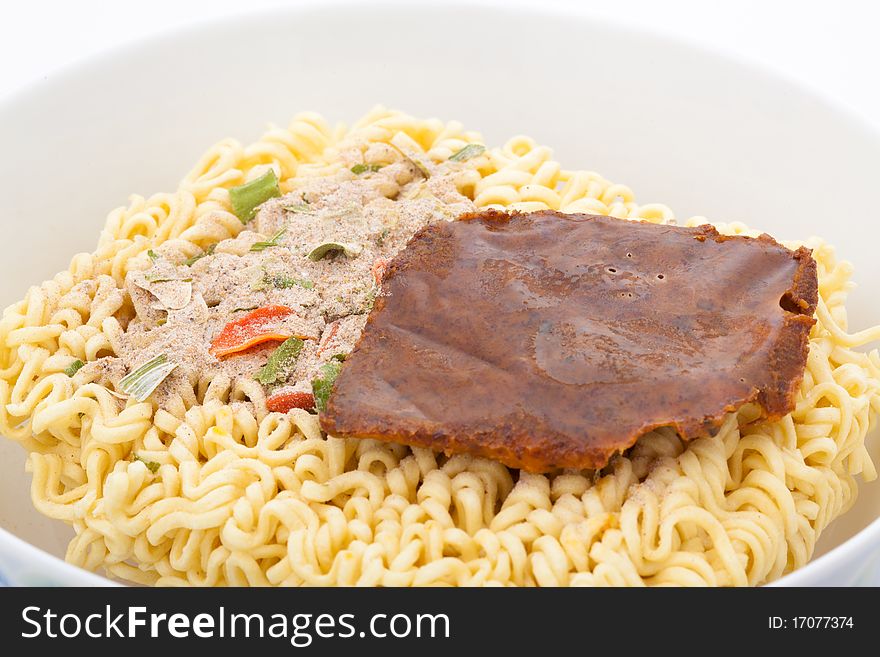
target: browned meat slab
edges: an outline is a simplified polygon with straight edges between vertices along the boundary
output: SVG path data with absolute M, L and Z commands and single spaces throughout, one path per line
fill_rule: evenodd
M 331 435 L 378 439 L 495 459 L 509 466 L 538 472 L 556 468 L 599 468 L 651 429 L 671 425 L 686 441 L 713 433 L 725 414 L 752 400 L 759 403 L 768 418 L 778 418 L 791 410 L 804 370 L 817 296 L 816 265 L 808 249 L 788 250 L 769 237 L 723 237 L 710 226 L 686 228 L 620 220 L 608 217 L 545 211 L 527 214 L 481 213 L 423 228 L 389 266 L 382 289 L 361 338 L 338 377 L 320 424 Z

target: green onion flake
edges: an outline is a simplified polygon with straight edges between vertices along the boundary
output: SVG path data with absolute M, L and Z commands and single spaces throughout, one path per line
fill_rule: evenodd
M 179 364 L 170 362 L 164 353 L 150 360 L 121 379 L 119 385 L 119 389 L 139 402 L 144 402 L 162 382 Z
M 211 244 L 208 249 L 196 255 L 191 257 L 184 261 L 184 265 L 188 266 L 192 266 L 199 260 L 209 255 L 213 255 L 216 245 L 217 244 Z
M 69 377 L 73 377 L 79 369 L 81 369 L 85 364 L 82 360 L 76 359 L 69 365 L 64 369 L 64 373 Z
M 271 385 L 285 378 L 291 369 L 304 345 L 303 340 L 295 337 L 291 337 L 283 342 L 272 354 L 269 358 L 265 366 L 260 369 L 255 376 L 255 380 L 264 385 Z
M 314 284 L 311 280 L 290 277 L 284 274 L 278 274 L 271 277 L 271 282 L 273 286 L 279 289 L 288 289 L 295 286 L 304 288 L 305 289 L 314 289 Z
M 261 176 L 247 183 L 230 189 L 229 196 L 235 215 L 245 224 L 249 223 L 254 217 L 260 205 L 270 199 L 281 195 L 277 177 L 273 169 L 269 169 Z
M 284 210 L 287 210 L 293 212 L 309 214 L 314 214 L 311 210 L 309 204 L 305 203 L 283 203 L 282 201 L 281 206 Z
M 357 164 L 350 168 L 353 174 L 359 175 L 369 171 L 370 172 L 378 172 L 382 167 L 382 165 L 374 164 L 369 165 L 365 164 Z
M 458 151 L 449 158 L 450 161 L 462 162 L 466 161 L 483 153 L 486 149 L 485 145 L 472 143 L 467 145 Z
M 335 242 L 325 242 L 310 250 L 306 257 L 313 261 L 318 261 L 330 254 L 344 253 L 346 256 L 353 257 L 357 256 L 362 250 L 362 246 L 355 244 Z
M 257 281 L 250 288 L 255 291 L 260 291 L 272 286 L 278 289 L 289 289 L 295 287 L 300 287 L 306 289 L 312 289 L 316 286 L 311 280 L 291 277 L 283 273 L 273 275 L 268 272 L 264 272 L 263 277 Z
M 172 276 L 168 276 L 160 274 L 155 274 L 149 273 L 145 275 L 145 280 L 150 283 L 171 282 L 192 282 L 193 279 L 191 277 L 183 278 L 176 278 Z
M 336 379 L 342 367 L 342 363 L 338 360 L 332 360 L 320 367 L 320 375 L 312 380 L 312 386 L 316 409 L 320 412 L 325 412 L 328 399 Z
M 260 241 L 256 242 L 250 247 L 250 251 L 255 252 L 263 251 L 266 248 L 279 246 L 279 240 L 286 233 L 286 229 L 283 228 L 277 232 L 267 241 Z
M 139 456 L 135 456 L 135 460 L 143 463 L 151 473 L 155 474 L 160 468 L 160 464 L 156 462 L 146 460 Z

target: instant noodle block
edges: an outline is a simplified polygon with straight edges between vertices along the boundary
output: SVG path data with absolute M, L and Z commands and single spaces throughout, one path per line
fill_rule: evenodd
M 226 138 L 208 150 L 173 191 L 141 197 L 110 213 L 94 252 L 73 255 L 69 268 L 23 292 L 0 320 L 0 433 L 26 449 L 34 508 L 74 529 L 66 560 L 115 578 L 147 585 L 753 585 L 771 581 L 809 561 L 822 530 L 853 505 L 859 479 L 876 477 L 864 440 L 880 403 L 880 355 L 858 347 L 880 338 L 878 327 L 849 332 L 845 305 L 853 268 L 820 239 L 776 244 L 763 237 L 754 251 L 699 227 L 708 219 L 676 217 L 664 204 L 639 202 L 631 189 L 587 169 L 589 161 L 558 163 L 549 148 L 522 136 L 494 146 L 461 125 L 377 108 L 348 128 L 307 112 L 249 144 Z M 627 246 L 588 261 L 601 267 L 587 274 L 606 297 L 624 293 L 610 307 L 625 323 L 572 313 L 563 321 L 530 323 L 533 341 L 492 342 L 484 353 L 464 341 L 439 386 L 464 420 L 483 412 L 497 426 L 518 380 L 480 391 L 480 376 L 502 366 L 541 377 L 548 390 L 586 387 L 596 416 L 605 376 L 621 380 L 634 367 L 629 391 L 644 399 L 617 398 L 642 418 L 618 411 L 596 436 L 622 450 L 642 429 L 648 432 L 602 468 L 571 468 L 539 474 L 512 469 L 497 459 L 381 440 L 344 438 L 321 430 L 318 415 L 341 368 L 339 392 L 383 422 L 399 411 L 415 429 L 435 421 L 441 438 L 459 430 L 436 398 L 420 410 L 407 403 L 399 382 L 415 382 L 451 343 L 450 330 L 503 331 L 501 317 L 469 317 L 460 305 L 477 301 L 462 275 L 451 280 L 465 298 L 419 309 L 431 322 L 399 323 L 411 333 L 392 336 L 409 351 L 423 338 L 424 358 L 382 363 L 383 371 L 368 372 L 347 358 L 373 305 L 389 310 L 397 292 L 419 297 L 402 286 L 432 255 L 388 265 L 417 230 L 483 209 L 593 214 L 617 219 L 554 220 L 554 228 L 585 232 L 604 221 Z M 527 256 L 470 271 L 491 286 L 516 273 L 488 306 L 513 322 L 512 303 L 523 303 L 525 322 L 545 316 L 548 291 L 560 296 L 566 281 L 513 270 L 535 265 Z M 642 236 L 666 231 L 687 254 L 706 253 L 732 272 L 682 269 Z M 564 436 L 574 435 L 573 414 L 551 412 L 550 398 L 529 398 L 528 411 Z M 800 247 L 812 250 L 819 297 L 798 293 L 778 304 L 799 271 L 808 268 Z M 648 366 L 661 346 L 681 355 L 704 354 L 694 372 L 668 358 Z M 646 327 L 661 319 L 672 327 L 650 346 L 626 326 Z M 742 224 L 712 224 L 721 236 L 761 236 Z M 559 244 L 552 270 L 564 273 L 577 263 L 564 264 L 576 245 Z M 609 344 L 608 362 L 588 362 L 578 345 L 596 351 Z M 468 409 L 454 389 L 467 383 L 480 402 Z M 761 307 L 720 300 L 749 291 Z M 808 330 L 808 357 L 801 377 L 798 346 Z M 581 452 L 582 464 L 603 462 L 604 450 Z M 483 235 L 479 246 L 501 254 L 509 249 Z M 685 328 L 696 330 L 718 349 L 692 343 Z M 541 454 L 569 458 L 569 441 Z M 523 438 L 533 424 L 510 425 L 510 433 Z M 748 252 L 768 275 L 766 279 L 742 259 Z M 689 441 L 668 426 L 650 426 L 676 419 Z M 520 239 L 500 225 L 494 240 Z M 621 345 L 639 357 L 618 361 Z M 364 375 L 363 391 L 345 371 Z M 363 393 L 371 389 L 378 395 L 371 409 Z M 695 420 L 705 412 L 712 432 Z

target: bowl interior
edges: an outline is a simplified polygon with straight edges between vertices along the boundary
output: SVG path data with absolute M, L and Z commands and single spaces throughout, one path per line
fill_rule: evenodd
M 822 235 L 856 266 L 857 287 L 851 298 L 851 327 L 880 323 L 880 306 L 873 302 L 880 284 L 880 263 L 874 247 L 880 237 L 876 174 L 880 167 L 880 139 L 856 120 L 817 97 L 771 75 L 680 43 L 550 11 L 467 6 L 325 5 L 240 17 L 170 34 L 126 48 L 53 76 L 0 105 L 0 179 L 4 180 L 0 224 L 11 242 L 0 264 L 0 302 L 5 305 L 21 298 L 26 288 L 65 267 L 74 253 L 93 249 L 106 213 L 134 194 L 170 191 L 208 145 L 225 136 L 253 140 L 269 122 L 284 124 L 298 111 L 317 110 L 334 120 L 353 120 L 379 102 L 417 115 L 456 119 L 483 134 L 490 145 L 522 132 L 553 148 L 564 167 L 593 169 L 632 187 L 642 202 L 665 202 L 682 218 L 699 213 L 718 221 L 743 221 L 785 240 Z M 28 498 L 29 476 L 23 473 L 24 453 L 9 441 L 0 442 L 0 525 L 44 550 L 62 556 L 71 530 L 34 512 Z M 838 544 L 880 515 L 880 485 L 865 486 L 857 506 L 828 530 L 820 545 L 820 552 Z M 875 435 L 873 453 L 880 463 L 880 447 Z

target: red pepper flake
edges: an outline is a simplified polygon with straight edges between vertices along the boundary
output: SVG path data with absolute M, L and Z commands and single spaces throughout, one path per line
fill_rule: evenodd
M 316 356 L 320 356 L 329 345 L 331 343 L 337 332 L 339 327 L 339 320 L 336 320 L 330 324 L 325 331 L 318 348 L 316 352 Z
M 388 266 L 390 262 L 388 259 L 382 258 L 377 258 L 373 264 L 371 270 L 376 286 L 380 286 L 384 277 Z
M 210 346 L 209 353 L 218 358 L 229 355 L 242 352 L 259 344 L 272 341 L 283 341 L 294 336 L 289 332 L 278 328 L 276 323 L 295 312 L 291 308 L 281 305 L 269 305 L 252 311 L 240 318 L 228 323 L 215 338 Z M 307 340 L 309 336 L 295 336 Z
M 315 400 L 313 394 L 305 392 L 281 392 L 272 395 L 266 399 L 266 403 L 267 409 L 271 412 L 275 412 L 286 413 L 292 409 L 297 408 L 307 410 L 312 410 L 315 406 Z

